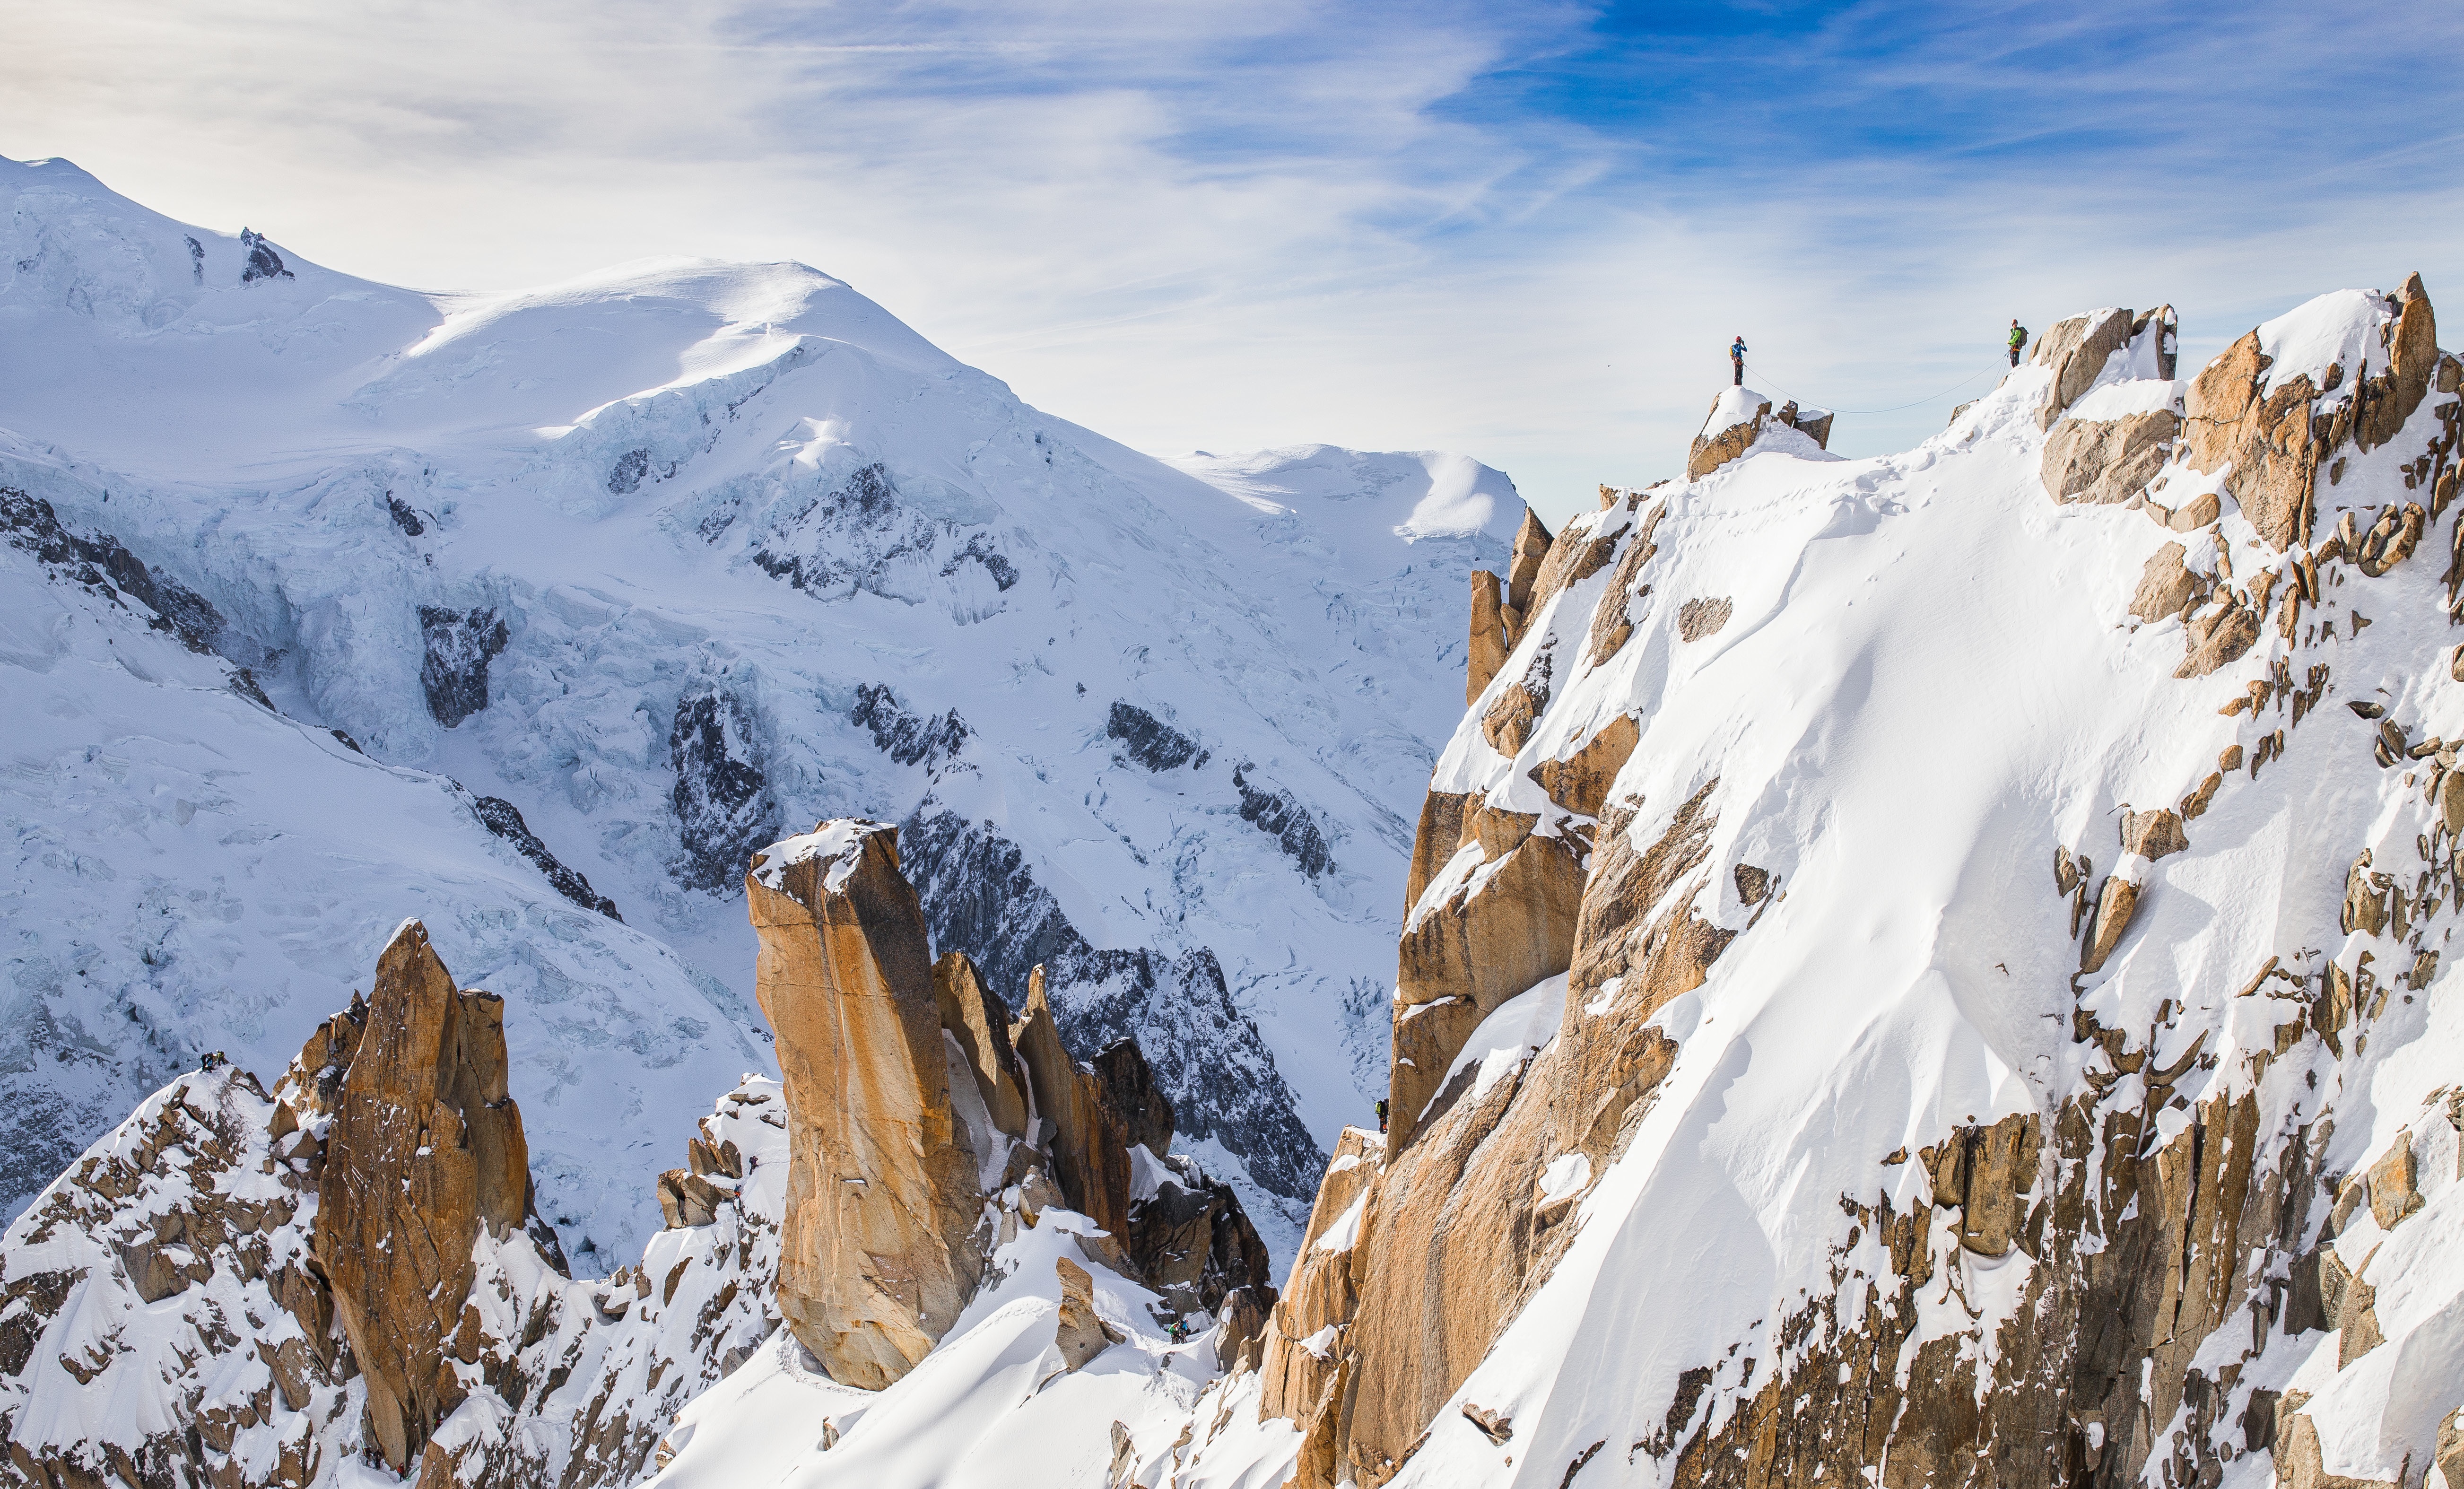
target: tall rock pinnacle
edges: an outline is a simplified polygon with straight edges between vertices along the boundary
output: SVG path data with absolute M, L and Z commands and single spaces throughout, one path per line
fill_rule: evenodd
M 894 826 L 846 819 L 757 853 L 746 881 L 751 919 L 759 937 L 757 995 L 775 1033 L 790 1124 L 790 1171 L 779 1288 L 779 1305 L 798 1338 L 840 1382 L 865 1389 L 884 1388 L 910 1370 L 953 1325 L 981 1279 L 982 1254 L 975 1235 L 982 1208 L 976 1155 L 951 1101 L 953 1056 L 943 1035 L 927 934 L 917 897 L 900 872 Z
M 359 1040 L 334 1099 L 313 1248 L 330 1284 L 336 1312 L 367 1382 L 366 1418 L 379 1449 L 397 1472 L 407 1469 L 435 1427 L 466 1395 L 447 1357 L 475 1274 L 473 1248 L 483 1223 L 495 1237 L 522 1228 L 531 1210 L 528 1154 L 517 1107 L 507 1092 L 502 999 L 491 993 L 457 990 L 418 921 L 406 921 L 380 957 L 366 1025 L 383 1036 Z

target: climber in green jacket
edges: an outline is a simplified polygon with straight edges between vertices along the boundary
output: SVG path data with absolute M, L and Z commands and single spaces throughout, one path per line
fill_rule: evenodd
M 2015 318 L 2012 321 L 2008 340 L 2008 346 L 2011 366 L 2016 368 L 2028 339 L 2028 332 Z

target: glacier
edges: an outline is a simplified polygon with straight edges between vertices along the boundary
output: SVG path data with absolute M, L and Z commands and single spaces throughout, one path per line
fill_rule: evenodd
M 1470 570 L 1500 562 L 1525 509 L 1504 474 L 1458 455 L 1365 453 L 1321 446 L 1163 462 L 1028 406 L 842 282 L 802 265 L 649 260 L 523 294 L 444 296 L 378 285 L 310 263 L 251 229 L 236 236 L 169 220 L 59 161 L 0 162 L 0 489 L 16 517 L 0 553 L 0 683 L 11 719 L 0 799 L 12 855 L 0 1005 L 0 1206 L 12 1213 L 122 1113 L 207 1051 L 277 1069 L 407 913 L 422 916 L 457 970 L 517 1004 L 514 1088 L 529 1122 L 541 1204 L 580 1270 L 608 1271 L 657 1228 L 649 1180 L 713 1094 L 774 1067 L 751 996 L 752 943 L 737 886 L 749 849 L 832 816 L 896 820 L 939 947 L 967 951 L 1013 1005 L 1041 961 L 1069 1036 L 1087 1047 L 1133 1034 L 1155 1057 L 1192 1150 L 1239 1186 L 1268 1242 L 1286 1257 L 1333 1137 L 1383 1089 L 1389 943 L 1420 790 L 1460 706 L 1460 598 Z

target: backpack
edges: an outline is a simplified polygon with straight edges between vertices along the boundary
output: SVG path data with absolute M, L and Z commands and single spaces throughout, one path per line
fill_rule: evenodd
M 2024 326 L 2014 326 L 2011 338 L 2010 344 L 2014 347 L 2022 347 L 2027 343 L 2029 333 Z

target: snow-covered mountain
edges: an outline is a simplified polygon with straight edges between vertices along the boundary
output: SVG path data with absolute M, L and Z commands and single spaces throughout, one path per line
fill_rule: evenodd
M 220 234 L 147 212 L 64 162 L 0 163 L 1 688 L 9 719 L 0 802 L 12 843 L 0 1024 L 0 1200 L 12 1212 L 141 1098 L 211 1049 L 275 1070 L 349 993 L 401 917 L 419 914 L 460 974 L 525 1010 L 507 1021 L 542 1209 L 583 1271 L 630 1259 L 656 1221 L 649 1183 L 715 1093 L 769 1065 L 738 881 L 749 850 L 827 816 L 893 819 L 939 948 L 966 951 L 1014 1006 L 1039 961 L 1073 1043 L 1138 1035 L 1196 1151 L 1238 1184 L 1284 1257 L 1330 1145 L 1384 1087 L 1389 947 L 1422 784 L 1460 703 L 1465 575 L 1502 561 L 1523 509 L 1503 475 L 1463 458 L 1306 449 L 1163 464 L 1029 407 L 840 282 L 797 264 L 645 263 L 523 295 L 447 297 L 371 284 L 305 262 L 254 232 Z
M 1085 1483 L 1109 1432 L 1112 1483 L 1178 1489 L 1359 1485 L 2159 1485 L 2170 1489 L 2457 1489 L 2464 1484 L 2464 1006 L 2453 954 L 2464 816 L 2464 363 L 2439 350 L 2420 281 L 2398 293 L 2338 292 L 2261 326 L 2195 376 L 2176 376 L 2170 314 L 2098 310 L 2057 325 L 2030 362 L 1908 453 L 1839 461 L 1778 424 L 1696 478 L 1611 492 L 1510 576 L 1511 647 L 1475 634 L 1478 693 L 1432 777 L 1400 939 L 1392 1133 L 1346 1132 L 1255 1362 L 1186 1391 L 1089 1401 L 1073 1429 L 1013 1376 L 988 1322 L 952 1339 L 868 1410 L 884 1426 L 948 1402 L 948 1422 L 882 1433 L 844 1457 L 793 1440 L 795 1390 L 760 1374 L 689 1406 L 677 1483 Z
M 351 285 L 251 236 L 207 243 L 49 165 L 17 168 L 15 318 L 52 374 L 8 365 L 6 621 L 14 1132 L 102 1134 L 0 1242 L 0 1406 L 31 1447 L 0 1474 L 207 1472 L 342 1485 L 419 1457 L 427 1483 L 911 1484 L 1199 1489 L 1518 1485 L 2464 1489 L 2464 1013 L 2451 940 L 2464 903 L 2464 362 L 2439 350 L 2426 286 L 2325 294 L 2184 369 L 2169 310 L 2087 312 L 1913 451 L 1849 461 L 1824 452 L 1827 414 L 1724 395 L 1682 479 L 1617 489 L 1551 538 L 1475 465 L 1311 449 L 1161 465 L 1027 410 L 808 270 L 671 266 L 483 305 Z M 418 1018 L 354 1010 L 298 1042 L 376 955 L 429 937 L 502 1004 L 425 972 L 428 1002 L 504 1032 L 542 1217 L 616 1228 L 693 1112 L 710 1108 L 657 1235 L 603 1282 L 563 1279 L 503 1172 L 387 1115 Z M 1256 1281 L 1198 1301 L 1155 1280 L 1240 1228 L 1199 1163 L 1128 1140 L 1133 1128 L 1240 1176 L 1259 1212 L 1332 1148 L 1270 1310 Z M 784 1083 L 709 1074 L 762 1056 L 729 873 L 762 844 L 779 856 L 760 996 L 812 1013 Z M 368 1236 L 430 1175 L 458 1176 L 468 1312 Z M 826 1374 L 829 1320 L 891 1298 L 903 1356 L 866 1391 Z M 477 1040 L 435 1089 L 438 1126 L 501 1130 L 502 1045 Z M 1032 1008 L 1003 1059 L 974 970 L 1006 996 L 1041 962 L 1071 1040 Z M 217 1037 L 285 1078 L 274 1091 L 214 1067 L 108 1104 Z M 777 843 L 761 835 L 840 809 L 893 818 Z M 410 1412 L 351 1340 L 426 1391 Z M 1392 1130 L 1341 1124 L 1383 1088 Z M 160 388 L 140 427 L 108 390 Z

